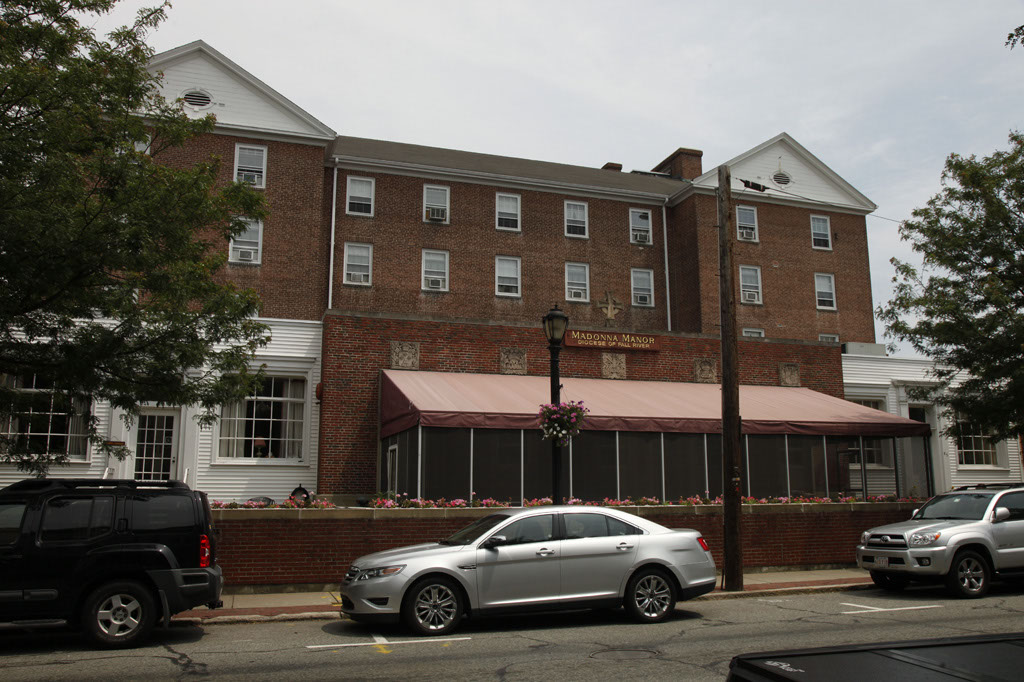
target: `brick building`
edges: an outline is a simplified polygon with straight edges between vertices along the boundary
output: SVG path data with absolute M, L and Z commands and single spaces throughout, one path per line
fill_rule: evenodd
M 283 497 L 297 484 L 346 500 L 384 490 L 431 497 L 491 496 L 516 501 L 550 494 L 548 447 L 528 421 L 547 397 L 545 382 L 520 380 L 548 376 L 549 359 L 539 320 L 554 303 L 567 311 L 572 332 L 588 332 L 562 350 L 563 398 L 594 401 L 613 394 L 623 398 L 564 451 L 565 490 L 584 497 L 675 496 L 721 492 L 720 425 L 685 400 L 719 378 L 718 242 L 715 171 L 703 172 L 701 151 L 680 148 L 647 172 L 624 172 L 616 162 L 593 168 L 341 136 L 202 41 L 156 55 L 151 67 L 164 73 L 163 91 L 193 115 L 216 114 L 217 130 L 157 160 L 173 164 L 220 158 L 223 182 L 245 181 L 266 192 L 271 215 L 223 247 L 230 257 L 225 276 L 260 293 L 272 340 L 255 360 L 266 367 L 267 383 L 251 400 L 225 407 L 216 427 L 196 428 L 189 408 L 151 408 L 130 432 L 108 407 L 96 406 L 103 430 L 135 449 L 134 461 L 102 462 L 86 453 L 71 464 L 74 473 L 182 478 L 220 498 Z M 737 216 L 735 255 L 741 377 L 747 414 L 772 406 L 745 427 L 744 485 L 750 494 L 884 494 L 909 486 L 894 459 L 895 439 L 923 432 L 916 422 L 844 402 L 841 343 L 874 344 L 865 216 L 876 206 L 784 132 L 729 161 Z M 468 375 L 486 378 L 479 402 L 446 412 L 402 392 L 411 371 L 442 404 Z M 636 414 L 628 408 L 670 384 L 678 391 L 664 415 Z M 623 334 L 641 335 L 651 342 L 632 345 Z

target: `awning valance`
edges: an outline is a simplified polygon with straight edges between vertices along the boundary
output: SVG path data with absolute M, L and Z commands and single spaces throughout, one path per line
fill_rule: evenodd
M 392 370 L 383 370 L 381 382 L 381 433 L 384 438 L 417 425 L 438 427 L 524 429 L 537 428 L 539 405 L 549 401 L 550 382 L 548 377 Z M 562 400 L 582 400 L 590 411 L 584 428 L 593 430 L 700 433 L 721 433 L 721 388 L 715 384 L 563 378 Z M 929 425 L 849 402 L 804 387 L 740 386 L 740 410 L 743 433 L 754 434 L 838 435 L 843 436 L 903 436 L 928 435 Z

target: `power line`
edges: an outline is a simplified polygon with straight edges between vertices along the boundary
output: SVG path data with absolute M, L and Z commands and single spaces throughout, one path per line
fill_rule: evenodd
M 769 190 L 780 193 L 789 195 L 810 202 L 823 205 L 832 205 L 827 202 L 797 194 L 786 190 L 775 188 L 770 188 L 762 184 L 747 180 L 740 180 L 743 184 L 745 188 L 751 189 L 760 193 L 763 193 Z M 872 213 L 868 216 L 900 224 L 904 222 L 903 220 L 894 219 Z M 745 194 L 749 192 L 741 190 L 739 194 Z

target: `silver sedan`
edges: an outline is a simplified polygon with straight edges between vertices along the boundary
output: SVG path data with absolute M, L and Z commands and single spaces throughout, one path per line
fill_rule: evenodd
M 634 515 L 608 508 L 573 506 L 548 506 L 518 509 L 505 509 L 481 518 L 440 542 L 398 548 L 359 557 L 348 570 L 341 587 L 342 613 L 358 621 L 404 621 L 413 631 L 425 635 L 443 635 L 455 629 L 463 617 L 564 609 L 624 607 L 633 618 L 642 622 L 660 622 L 669 616 L 678 600 L 690 599 L 714 590 L 716 575 L 714 560 L 704 539 L 696 530 L 673 530 Z

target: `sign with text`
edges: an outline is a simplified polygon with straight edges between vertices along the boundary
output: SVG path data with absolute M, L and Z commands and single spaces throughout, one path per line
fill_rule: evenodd
M 649 334 L 643 334 L 612 332 L 569 330 L 565 336 L 565 345 L 569 346 L 635 350 L 643 350 L 654 351 L 660 349 L 660 337 Z

